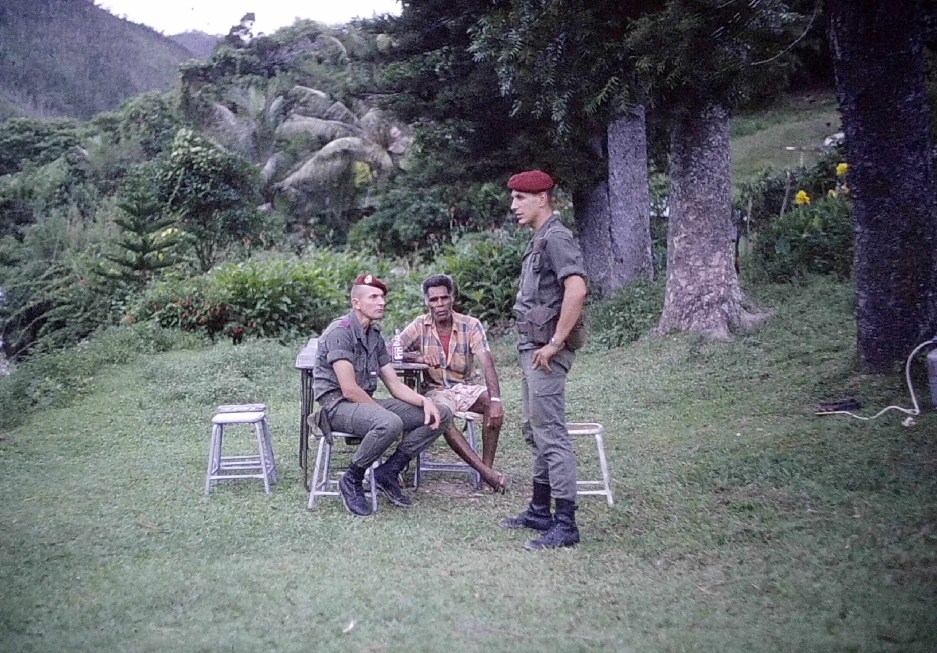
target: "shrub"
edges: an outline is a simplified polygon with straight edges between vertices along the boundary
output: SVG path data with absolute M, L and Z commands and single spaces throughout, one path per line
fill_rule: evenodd
M 320 332 L 334 317 L 347 310 L 349 283 L 363 270 L 384 274 L 379 265 L 370 259 L 323 249 L 310 249 L 302 258 L 274 256 L 237 263 L 224 264 L 199 277 L 166 280 L 152 286 L 128 316 L 130 321 L 152 322 L 160 326 L 202 333 L 214 338 L 222 333 L 237 342 L 248 336 L 288 338 Z
M 652 282 L 643 281 L 622 288 L 612 297 L 589 307 L 590 337 L 592 341 L 608 348 L 619 347 L 636 340 L 656 326 L 663 307 L 665 282 L 662 278 Z
M 786 171 L 766 170 L 755 178 L 739 184 L 736 202 L 737 209 L 750 220 L 751 229 L 759 231 L 769 226 L 781 213 L 782 207 L 788 210 L 794 206 L 796 193 L 802 189 L 811 197 L 816 198 L 825 197 L 830 190 L 836 189 L 840 180 L 836 173 L 837 165 L 845 160 L 843 153 L 835 149 L 827 153 L 813 166 Z M 786 196 L 787 206 L 783 204 Z
M 755 281 L 786 282 L 802 281 L 809 274 L 832 275 L 841 280 L 848 279 L 851 274 L 853 258 L 852 243 L 853 239 L 848 202 L 838 197 L 825 197 L 797 207 L 786 213 L 757 234 L 751 256 L 746 269 Z

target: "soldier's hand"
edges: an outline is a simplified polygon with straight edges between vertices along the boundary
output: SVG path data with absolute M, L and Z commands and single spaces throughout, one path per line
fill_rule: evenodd
M 549 372 L 551 371 L 550 363 L 555 355 L 560 351 L 560 347 L 551 343 L 549 343 L 541 348 L 535 351 L 533 357 L 533 366 L 535 369 L 539 368 Z
M 423 400 L 424 420 L 424 424 L 429 425 L 433 428 L 438 428 L 441 422 L 441 416 L 438 408 L 432 400 L 424 397 Z

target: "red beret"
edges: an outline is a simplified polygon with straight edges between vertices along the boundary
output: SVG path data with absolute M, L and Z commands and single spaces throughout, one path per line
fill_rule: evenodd
M 353 282 L 353 285 L 365 285 L 377 288 L 383 291 L 386 296 L 388 289 L 385 283 L 380 279 L 374 275 L 370 274 L 359 274 Z
M 537 193 L 550 190 L 554 186 L 554 182 L 551 176 L 544 172 L 539 170 L 532 170 L 518 173 L 512 176 L 508 181 L 507 185 L 509 189 L 521 192 L 530 193 Z

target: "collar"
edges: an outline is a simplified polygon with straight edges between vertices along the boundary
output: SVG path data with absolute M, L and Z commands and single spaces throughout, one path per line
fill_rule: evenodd
M 438 332 L 435 324 L 433 321 L 431 312 L 422 316 L 422 323 L 424 327 L 430 327 Z M 455 311 L 452 311 L 452 331 L 456 330 L 456 325 L 460 323 L 465 316 Z

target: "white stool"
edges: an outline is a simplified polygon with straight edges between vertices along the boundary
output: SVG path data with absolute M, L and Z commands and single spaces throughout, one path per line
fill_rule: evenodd
M 597 423 L 567 423 L 567 431 L 571 437 L 588 436 L 594 436 L 599 458 L 602 480 L 581 480 L 577 482 L 578 487 L 584 489 L 577 489 L 577 495 L 594 495 L 605 496 L 610 507 L 614 505 L 613 495 L 611 487 L 610 478 L 604 443 L 604 427 Z
M 311 420 L 307 420 L 314 436 L 318 441 L 317 452 L 311 480 L 309 484 L 310 490 L 307 509 L 314 510 L 319 497 L 324 496 L 341 496 L 338 488 L 339 476 L 332 476 L 332 458 L 335 448 L 318 430 Z M 377 510 L 378 502 L 377 489 L 372 480 L 374 471 L 380 463 L 379 458 L 365 471 L 369 486 L 367 493 L 371 500 L 372 512 Z M 352 434 L 332 430 L 331 435 L 333 440 L 341 438 L 348 447 L 343 452 L 350 454 L 354 449 L 361 438 Z
M 257 478 L 263 480 L 266 493 L 271 493 L 271 483 L 278 481 L 278 472 L 276 466 L 271 434 L 266 414 L 266 407 L 262 404 L 234 404 L 220 406 L 212 419 L 213 423 L 204 493 L 209 494 L 213 485 L 219 481 L 243 478 Z M 225 427 L 239 424 L 253 425 L 257 441 L 257 454 L 222 456 Z
M 413 482 L 414 488 L 418 488 L 422 480 L 423 474 L 434 472 L 463 473 L 471 475 L 476 489 L 480 487 L 482 482 L 480 473 L 472 467 L 463 461 L 453 462 L 448 462 L 437 460 L 431 460 L 428 451 L 424 450 L 418 456 Z M 471 412 L 455 412 L 454 417 L 464 420 L 465 426 L 463 431 L 471 448 L 478 454 L 476 428 L 476 422 L 480 422 L 483 418 L 482 414 Z

